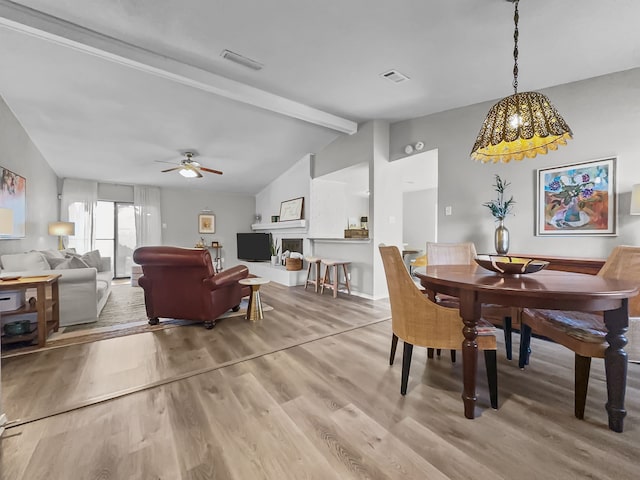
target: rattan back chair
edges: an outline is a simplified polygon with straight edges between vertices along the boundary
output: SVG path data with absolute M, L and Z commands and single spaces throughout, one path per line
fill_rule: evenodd
M 392 344 L 389 364 L 393 365 L 398 338 L 403 341 L 403 356 L 401 390 L 402 395 L 406 395 L 413 346 L 452 350 L 461 349 L 464 338 L 462 331 L 464 325 L 457 309 L 444 307 L 432 302 L 415 284 L 405 266 L 398 247 L 380 245 L 379 250 L 383 260 L 392 313 Z M 495 329 L 489 324 L 480 324 L 477 338 L 478 348 L 484 352 L 492 408 L 497 408 L 497 370 Z

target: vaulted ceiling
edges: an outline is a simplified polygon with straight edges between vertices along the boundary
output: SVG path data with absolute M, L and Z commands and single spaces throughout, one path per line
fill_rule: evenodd
M 425 1 L 421 0 L 181 0 L 132 0 L 128 1 L 94 0 L 0 0 L 0 93 L 59 177 L 91 178 L 106 182 L 188 187 L 228 192 L 255 193 L 307 153 L 318 151 L 339 136 L 354 132 L 357 124 L 371 119 L 402 120 L 501 97 L 511 93 L 513 5 L 504 0 Z M 640 66 L 640 37 L 637 33 L 640 4 L 637 0 L 520 0 L 520 91 L 539 89 Z M 202 165 L 225 172 L 222 176 L 205 174 L 203 179 L 185 179 L 174 172 L 160 173 L 187 150 L 195 150 Z M 263 64 L 257 72 L 220 57 L 225 48 Z M 379 76 L 394 68 L 410 78 L 398 85 Z

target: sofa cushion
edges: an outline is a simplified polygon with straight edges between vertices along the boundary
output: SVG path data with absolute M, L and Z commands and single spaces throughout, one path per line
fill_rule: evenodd
M 2 265 L 4 270 L 12 272 L 19 271 L 40 271 L 49 270 L 50 267 L 45 257 L 42 253 L 33 250 L 32 252 L 15 254 L 6 254 L 1 256 Z
M 69 269 L 86 268 L 90 268 L 89 265 L 80 258 L 75 256 L 70 256 L 63 259 L 59 262 L 57 262 L 57 259 L 53 261 L 57 264 L 54 266 L 52 265 L 53 269 L 58 270 Z
M 75 253 L 67 253 L 67 257 L 74 257 L 83 261 L 87 266 L 91 267 L 96 268 L 97 271 L 103 271 L 103 265 L 102 260 L 100 254 L 98 250 L 94 250 L 86 253 L 82 255 Z M 83 268 L 81 267 L 75 267 L 78 268 Z
M 47 260 L 50 264 L 51 265 L 50 259 L 64 259 L 65 255 L 62 251 L 49 249 L 50 250 L 41 250 L 39 251 Z M 54 268 L 53 265 L 52 268 Z

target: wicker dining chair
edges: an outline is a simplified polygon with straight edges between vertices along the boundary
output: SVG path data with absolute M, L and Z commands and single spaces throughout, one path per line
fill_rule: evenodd
M 475 264 L 474 260 L 477 255 L 475 245 L 471 242 L 447 243 L 431 242 L 427 242 L 426 248 L 427 264 L 432 265 Z M 506 356 L 508 360 L 512 360 L 512 338 L 513 322 L 519 320 L 520 310 L 516 307 L 508 307 L 500 305 L 490 304 L 483 304 L 482 309 L 482 318 L 496 326 L 502 327 L 504 334 Z M 438 295 L 437 301 L 445 306 L 454 307 L 458 305 L 458 299 L 454 297 L 442 295 Z
M 393 366 L 398 339 L 403 341 L 403 356 L 401 390 L 402 395 L 406 394 L 413 348 L 414 345 L 430 348 L 457 350 L 461 349 L 464 338 L 462 331 L 464 325 L 457 309 L 444 307 L 432 302 L 415 284 L 405 266 L 400 253 L 397 247 L 380 245 L 379 249 L 383 262 L 391 306 L 392 320 L 392 343 L 389 363 Z M 497 369 L 495 328 L 486 322 L 481 322 L 478 326 L 477 344 L 479 349 L 484 351 L 491 406 L 497 409 L 498 405 L 497 382 Z
M 521 315 L 522 327 L 519 366 L 523 369 L 528 362 L 530 340 L 532 332 L 545 337 L 572 350 L 575 355 L 575 372 L 574 413 L 577 418 L 583 419 L 585 409 L 589 378 L 591 358 L 604 358 L 608 344 L 605 338 L 607 331 L 602 313 L 594 313 L 524 308 Z M 636 281 L 640 286 L 640 247 L 630 246 L 617 246 L 612 252 L 597 275 L 607 278 Z M 632 352 L 632 359 L 638 359 L 640 348 L 640 338 L 638 334 L 640 326 L 640 295 L 629 299 L 630 330 L 627 335 L 629 341 L 626 350 Z

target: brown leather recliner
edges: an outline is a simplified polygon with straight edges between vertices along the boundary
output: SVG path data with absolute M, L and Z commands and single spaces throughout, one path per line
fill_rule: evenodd
M 207 329 L 213 328 L 216 319 L 230 309 L 238 311 L 242 296 L 250 294 L 250 287 L 244 287 L 237 282 L 249 276 L 248 267 L 239 265 L 215 274 L 209 250 L 203 249 L 194 249 L 166 246 L 138 247 L 134 252 L 133 260 L 142 267 L 143 273 L 138 282 L 144 290 L 146 310 L 150 325 L 159 324 L 159 317 L 202 321 Z

